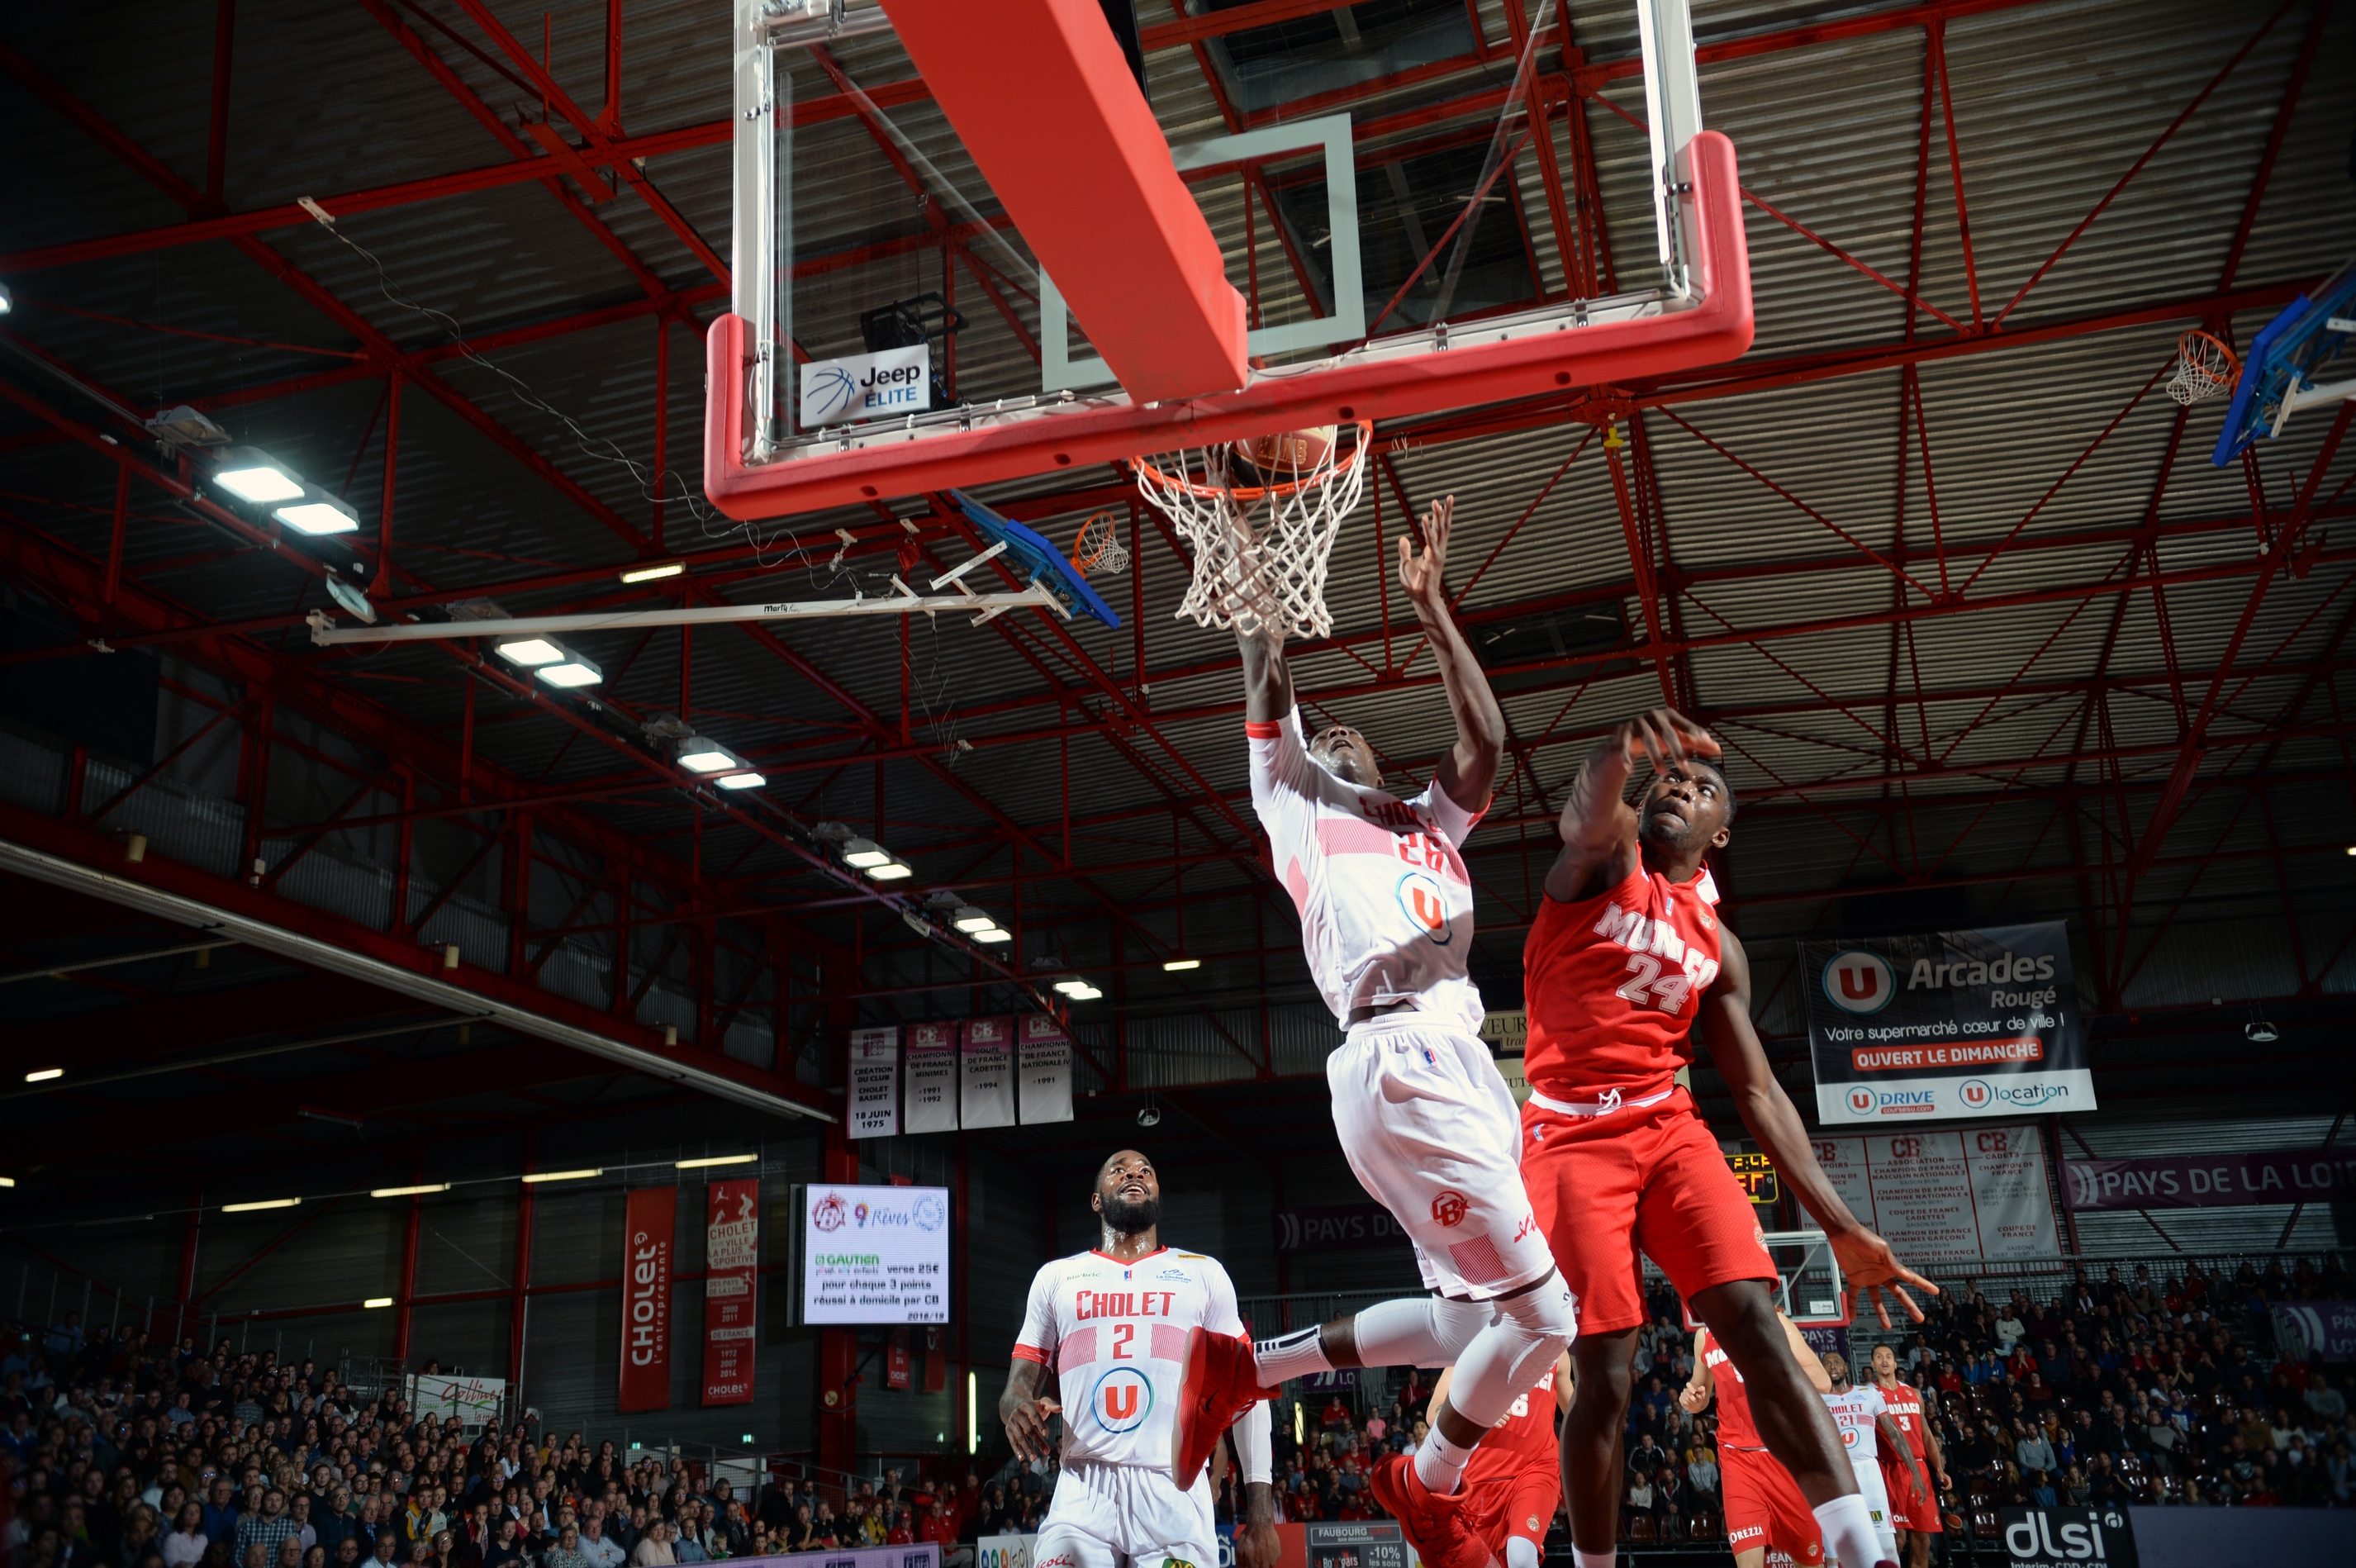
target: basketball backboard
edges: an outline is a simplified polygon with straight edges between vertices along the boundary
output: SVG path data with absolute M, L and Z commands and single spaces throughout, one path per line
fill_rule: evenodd
M 1532 65 L 1558 29 L 1552 6 L 1525 6 L 1535 31 L 1475 36 L 1490 8 L 1303 4 L 1261 27 L 1220 20 L 1262 7 L 1183 0 L 1176 27 L 1146 29 L 1150 104 L 1097 0 L 736 0 L 734 306 L 709 331 L 705 489 L 723 513 L 749 520 L 1021 477 L 1287 429 L 1429 413 L 1722 361 L 1749 347 L 1752 304 L 1731 145 L 1702 128 L 1686 0 L 1634 0 L 1643 48 L 1658 255 L 1642 287 L 1581 299 L 1525 262 L 1524 166 L 1555 166 L 1528 149 L 1563 120 Z M 1348 83 L 1415 81 L 1431 55 L 1482 49 L 1513 82 L 1419 139 Z M 907 256 L 894 299 L 856 295 L 845 257 Z M 878 203 L 875 173 L 886 165 L 908 199 Z M 1180 55 L 1165 33 L 1194 44 L 1186 71 L 1154 70 Z M 801 400 L 807 362 L 827 405 Z
M 2294 300 L 2252 339 L 2211 461 L 2223 468 L 2258 437 L 2277 437 L 2296 410 L 2343 401 L 2356 394 L 2356 363 L 2346 351 L 2356 338 L 2356 263 L 2351 263 L 2311 293 Z

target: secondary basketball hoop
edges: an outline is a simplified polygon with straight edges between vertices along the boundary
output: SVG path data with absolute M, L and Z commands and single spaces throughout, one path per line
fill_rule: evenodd
M 1374 441 L 1372 421 L 1360 422 L 1152 455 L 1130 460 L 1141 493 L 1178 526 L 1194 553 L 1194 579 L 1178 613 L 1207 628 L 1250 630 L 1273 623 L 1292 638 L 1324 637 L 1332 628 L 1322 592 L 1338 525 L 1358 504 Z
M 2190 404 L 2232 389 L 2240 373 L 2239 363 L 2232 349 L 2219 338 L 2197 328 L 2185 332 L 2179 340 L 2178 368 L 2167 385 L 2170 396 L 2180 404 Z
M 1119 543 L 1114 515 L 1108 511 L 1096 513 L 1085 521 L 1076 538 L 1070 559 L 1075 568 L 1084 575 L 1116 574 L 1126 571 L 1130 564 L 1129 551 Z

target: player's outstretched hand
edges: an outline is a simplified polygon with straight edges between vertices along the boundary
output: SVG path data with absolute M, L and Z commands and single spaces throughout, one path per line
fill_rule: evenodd
M 1853 1293 L 1860 1293 L 1872 1301 L 1881 1327 L 1888 1329 L 1894 1327 L 1887 1298 L 1894 1296 L 1909 1318 L 1919 1323 L 1925 1316 L 1905 1287 L 1909 1285 L 1930 1294 L 1940 1294 L 1938 1286 L 1898 1262 L 1890 1243 L 1874 1232 L 1860 1227 L 1832 1238 L 1831 1244 L 1844 1278 Z
M 1426 547 L 1419 555 L 1415 551 L 1412 534 L 1403 533 L 1398 541 L 1399 571 L 1402 584 L 1419 615 L 1428 616 L 1439 607 L 1442 596 L 1442 582 L 1452 516 L 1453 496 L 1442 497 L 1420 520 Z
M 1657 775 L 1694 756 L 1712 761 L 1720 757 L 1723 749 L 1708 731 L 1671 708 L 1655 708 L 1619 726 L 1627 757 L 1648 757 Z
M 1018 1458 L 1026 1462 L 1053 1458 L 1047 1430 L 1047 1417 L 1060 1412 L 1060 1403 L 1053 1398 L 1039 1397 L 1021 1402 L 1009 1408 L 1005 1419 L 1005 1426 L 1010 1444 Z
M 1272 1522 L 1259 1521 L 1242 1525 L 1235 1533 L 1235 1553 L 1237 1568 L 1275 1568 L 1281 1556 L 1281 1541 Z

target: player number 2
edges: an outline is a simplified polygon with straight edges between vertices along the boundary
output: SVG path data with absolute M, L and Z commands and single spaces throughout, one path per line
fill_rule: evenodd
M 1135 1334 L 1135 1326 L 1130 1324 L 1119 1324 L 1114 1326 L 1112 1355 L 1114 1359 L 1133 1359 L 1127 1348 L 1133 1340 Z
M 1663 976 L 1661 961 L 1652 954 L 1631 954 L 1626 963 L 1632 977 L 1619 987 L 1616 993 L 1639 1008 L 1651 1004 L 1672 1015 L 1680 1013 L 1692 989 L 1695 978 L 1678 972 Z

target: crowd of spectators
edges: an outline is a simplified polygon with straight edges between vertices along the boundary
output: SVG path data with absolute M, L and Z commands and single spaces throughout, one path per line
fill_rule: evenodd
M 2156 1276 L 2150 1265 L 2130 1265 L 2036 1293 L 2008 1285 L 1995 1296 L 1965 1281 L 1926 1302 L 1926 1319 L 1890 1339 L 1903 1380 L 1922 1389 L 1946 1455 L 1943 1509 L 1951 1539 L 1992 1536 L 2000 1507 L 2092 1503 L 2356 1506 L 2356 1379 L 2348 1369 L 2276 1354 L 2272 1307 L 2296 1299 L 2356 1299 L 2356 1283 L 2338 1260 L 2211 1271 L 2192 1262 Z M 1687 1413 L 1676 1397 L 1692 1374 L 1691 1339 L 1673 1293 L 1657 1286 L 1649 1302 L 1654 1318 L 1637 1333 L 1635 1376 L 1625 1441 L 1621 1538 L 1634 1544 L 1714 1541 L 1725 1532 L 1714 1409 Z M 1276 1477 L 1280 1519 L 1340 1520 L 1383 1517 L 1366 1487 L 1366 1473 L 1385 1453 L 1410 1451 L 1425 1432 L 1430 1374 L 1396 1375 L 1379 1392 L 1321 1391 L 1279 1405 Z M 1217 1501 L 1223 1519 L 1237 1506 L 1233 1477 L 1222 1479 Z M 1860 1379 L 1873 1335 L 1860 1332 L 1850 1348 Z

